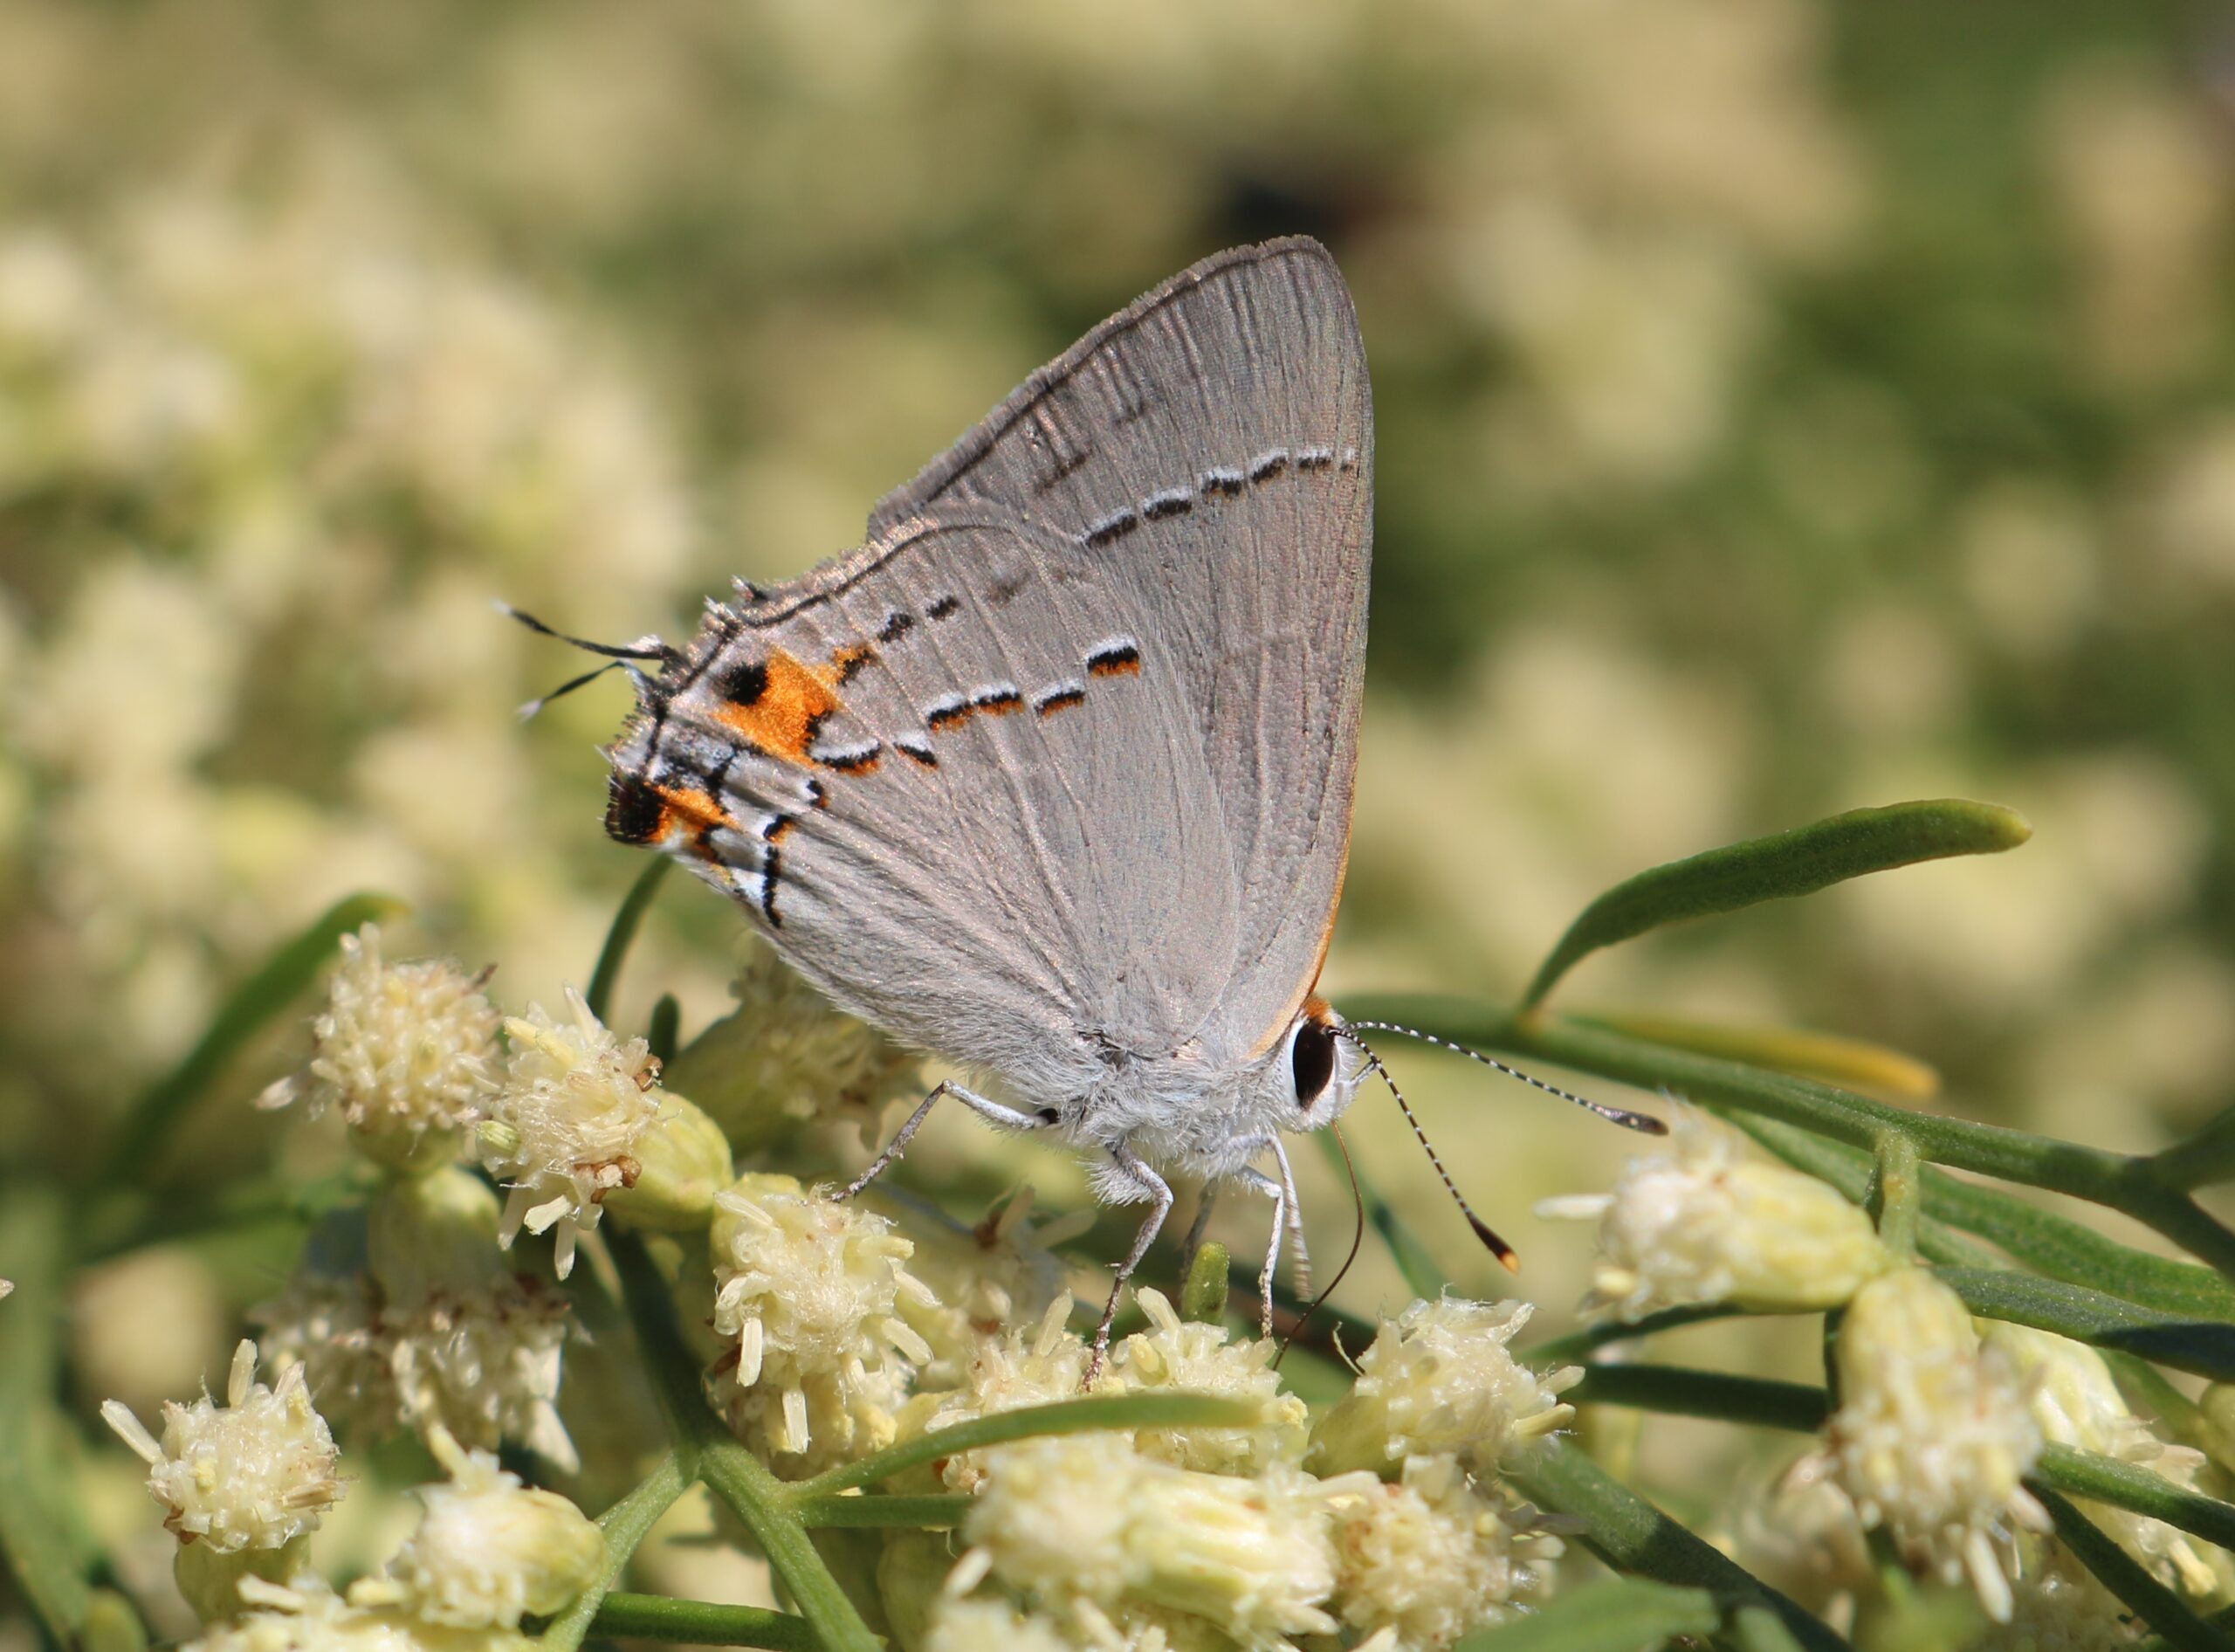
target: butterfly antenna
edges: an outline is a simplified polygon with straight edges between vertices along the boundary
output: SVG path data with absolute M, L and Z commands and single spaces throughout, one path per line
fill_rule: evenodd
M 562 632 L 527 613 L 499 600 L 492 604 L 496 610 L 537 633 L 563 642 L 581 650 L 621 660 L 656 660 L 666 662 L 678 657 L 679 650 L 653 636 L 647 636 L 625 645 L 604 644 Z
M 1655 1116 L 1603 1104 L 1553 1085 L 1513 1066 L 1453 1041 L 1404 1025 L 1379 1021 L 1360 1021 L 1345 1023 L 1348 1028 L 1394 1033 L 1452 1051 L 1577 1105 L 1609 1122 L 1641 1133 L 1662 1136 L 1668 1132 L 1666 1123 Z
M 609 672 L 618 670 L 629 670 L 641 680 L 643 673 L 635 671 L 627 662 L 615 659 L 570 679 L 546 693 L 525 703 L 518 708 L 518 715 L 523 722 L 532 719 L 551 703 L 585 686 Z
M 1372 1028 L 1379 1022 L 1348 1023 L 1337 1030 L 1337 1036 L 1347 1039 L 1365 1054 L 1370 1070 L 1378 1074 L 1389 1090 L 1446 1188 L 1471 1226 L 1477 1237 L 1509 1272 L 1518 1272 L 1517 1253 L 1476 1214 L 1461 1194 L 1385 1064 L 1353 1029 L 1359 1026 Z
M 1346 1257 L 1324 1287 L 1314 1296 L 1286 1334 L 1271 1364 L 1276 1370 L 1288 1352 L 1350 1270 L 1361 1249 L 1365 1225 L 1365 1214 L 1362 1189 L 1351 1156 L 1338 1124 L 1331 1123 L 1329 1128 L 1340 1153 L 1354 1198 L 1354 1233 Z

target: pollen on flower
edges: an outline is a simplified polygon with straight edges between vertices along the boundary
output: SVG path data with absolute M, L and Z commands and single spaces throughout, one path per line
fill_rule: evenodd
M 920 1387 L 940 1389 L 959 1386 L 980 1353 L 1013 1327 L 1031 1330 L 1056 1300 L 1070 1301 L 1068 1264 L 1051 1249 L 1091 1225 L 1093 1212 L 1081 1209 L 1039 1224 L 1032 1220 L 1035 1191 L 1028 1185 L 995 1201 L 978 1222 L 967 1228 L 891 1190 L 878 1188 L 869 1197 L 873 1207 L 893 1214 L 904 1222 L 916 1248 L 909 1270 L 927 1285 L 937 1300 L 929 1306 L 912 1298 L 902 1299 L 899 1311 L 932 1349 L 932 1357 L 918 1374 Z
M 886 1219 L 861 1207 L 807 1194 L 788 1176 L 746 1175 L 718 1196 L 710 1236 L 716 1284 L 712 1324 L 717 1335 L 735 1340 L 734 1356 L 713 1377 L 716 1399 L 741 1435 L 801 1472 L 811 1472 L 809 1463 L 870 1450 L 891 1440 L 910 1364 L 928 1359 L 932 1350 L 896 1311 L 901 1300 L 932 1301 L 929 1290 L 903 1268 L 913 1248 Z
M 1817 1178 L 1753 1160 L 1739 1133 L 1694 1108 L 1677 1108 L 1669 1151 L 1633 1158 L 1611 1194 L 1568 1196 L 1540 1202 L 1539 1215 L 1597 1220 L 1599 1254 L 1584 1311 L 1632 1321 L 1660 1308 L 1697 1302 L 1731 1301 L 1753 1311 L 1773 1311 L 1833 1307 L 1845 1303 L 1862 1284 L 1894 1263 L 1866 1214 Z
M 285 1373 L 273 1387 L 255 1380 L 257 1345 L 244 1339 L 236 1349 L 223 1408 L 205 1395 L 191 1405 L 166 1402 L 162 1438 L 156 1441 L 128 1408 L 113 1399 L 102 1406 L 103 1418 L 149 1467 L 148 1489 L 169 1511 L 163 1524 L 184 1542 L 202 1540 L 220 1552 L 277 1548 L 318 1526 L 320 1516 L 339 1500 L 344 1488 L 336 1475 L 337 1451 L 327 1426 L 313 1405 L 299 1366 Z
M 1352 1392 L 1322 1416 L 1313 1430 L 1311 1463 L 1323 1474 L 1360 1469 L 1391 1476 L 1407 1456 L 1448 1454 L 1485 1474 L 1565 1426 L 1574 1411 L 1557 1396 L 1583 1376 L 1579 1366 L 1561 1367 L 1540 1376 L 1513 1359 L 1508 1346 L 1534 1311 L 1530 1304 L 1516 1300 L 1488 1304 L 1447 1297 L 1435 1302 L 1416 1301 L 1382 1329 L 1360 1360 Z
M 577 1233 L 597 1226 L 604 1194 L 635 1180 L 638 1169 L 630 1150 L 660 1115 L 659 1098 L 651 1092 L 658 1069 L 643 1038 L 620 1039 L 599 1022 L 578 992 L 568 988 L 571 1022 L 556 1022 L 538 1007 L 504 1023 L 511 1048 L 508 1070 L 479 1136 L 483 1164 L 511 1188 L 499 1238 L 508 1246 L 523 1226 L 536 1235 L 555 1229 L 554 1266 L 562 1279 L 571 1271 Z
M 423 1516 L 419 1528 L 391 1560 L 386 1577 L 366 1580 L 350 1592 L 354 1603 L 400 1605 L 423 1621 L 465 1628 L 515 1628 L 524 1615 L 557 1613 L 595 1579 L 606 1559 L 603 1535 L 572 1503 L 553 1492 L 526 1488 L 488 1452 L 466 1450 L 438 1427 L 427 1435 L 430 1448 L 450 1476 L 450 1483 L 420 1489 Z
M 1991 1618 L 2007 1622 L 2012 1609 L 2007 1557 L 2015 1528 L 2048 1529 L 2047 1514 L 2021 1483 L 2040 1450 L 2041 1435 L 2011 1366 L 1999 1351 L 1982 1348 L 1967 1310 L 1952 1291 L 1922 1270 L 1904 1266 L 1865 1284 L 1851 1302 L 1837 1341 L 1836 1363 L 1842 1403 L 1827 1427 L 1826 1449 L 1832 1474 L 1853 1503 L 1865 1529 L 1885 1527 L 1911 1566 L 1956 1584 L 1968 1580 Z
M 302 1071 L 268 1088 L 259 1104 L 277 1106 L 302 1097 L 314 1112 L 331 1107 L 342 1114 L 368 1154 L 386 1164 L 409 1162 L 428 1137 L 457 1129 L 476 1119 L 496 1090 L 498 1014 L 480 990 L 480 982 L 445 959 L 390 964 L 382 959 L 379 928 L 370 923 L 341 940 L 342 959 L 328 983 L 327 1007 L 312 1022 L 313 1051 Z
M 1028 1331 L 1013 1331 L 984 1343 L 957 1391 L 921 1396 L 904 1415 L 921 1417 L 920 1430 L 930 1434 L 963 1421 L 1011 1410 L 1078 1398 L 1091 1354 L 1085 1339 L 1066 1328 L 1073 1304 L 1068 1295 L 1048 1306 L 1038 1325 Z M 973 1491 L 984 1482 L 988 1450 L 957 1453 L 940 1461 L 938 1470 L 949 1490 Z M 1112 1380 L 1107 1369 L 1096 1385 L 1097 1392 L 1107 1392 Z
M 1454 1457 L 1441 1456 L 1408 1457 L 1397 1484 L 1367 1476 L 1350 1476 L 1351 1493 L 1336 1505 L 1334 1536 L 1338 1569 L 1334 1606 L 1344 1622 L 1361 1632 L 1391 1631 L 1393 1647 L 1434 1652 L 1480 1628 L 1493 1627 L 1542 1601 L 1551 1588 L 1552 1562 L 1562 1551 L 1558 1539 L 1511 1525 L 1505 1507 L 1476 1490 Z
M 1310 1415 L 1303 1400 L 1281 1391 L 1278 1373 L 1270 1367 L 1278 1348 L 1271 1339 L 1231 1340 L 1224 1326 L 1184 1321 L 1164 1294 L 1145 1286 L 1137 1292 L 1138 1304 L 1151 1323 L 1150 1330 L 1128 1336 L 1111 1351 L 1108 1372 L 1120 1390 L 1173 1389 L 1253 1401 L 1261 1407 L 1262 1421 L 1252 1428 L 1141 1430 L 1136 1441 L 1144 1455 L 1188 1468 L 1224 1474 L 1254 1474 L 1275 1462 L 1301 1463 L 1308 1440 Z

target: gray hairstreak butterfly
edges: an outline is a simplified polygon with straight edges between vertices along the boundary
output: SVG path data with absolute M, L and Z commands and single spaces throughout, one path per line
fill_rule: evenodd
M 1166 1169 L 1253 1186 L 1275 1203 L 1266 1298 L 1284 1230 L 1301 1237 L 1283 1134 L 1333 1124 L 1375 1061 L 1316 990 L 1347 861 L 1366 632 L 1373 437 L 1367 368 L 1351 295 L 1327 251 L 1301 237 L 1229 251 L 1195 265 L 1094 329 L 872 513 L 863 547 L 781 587 L 739 586 L 681 648 L 647 640 L 606 652 L 659 662 L 657 675 L 635 671 L 639 706 L 610 753 L 609 835 L 671 854 L 737 901 L 784 959 L 839 1006 L 968 1074 L 934 1089 L 848 1194 L 890 1165 L 943 1095 L 1007 1129 L 1045 1130 L 1101 1154 L 1097 1193 L 1152 1208 L 1122 1265 L 1097 1339 L 1172 1206 Z

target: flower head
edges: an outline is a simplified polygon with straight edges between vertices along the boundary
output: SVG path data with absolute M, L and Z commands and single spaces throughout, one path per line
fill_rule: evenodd
M 1517 1300 L 1489 1304 L 1448 1297 L 1434 1302 L 1416 1301 L 1382 1329 L 1360 1360 L 1352 1392 L 1321 1417 L 1313 1431 L 1312 1463 L 1323 1474 L 1358 1468 L 1391 1476 L 1405 1456 L 1448 1454 L 1485 1474 L 1565 1425 L 1574 1412 L 1557 1396 L 1582 1377 L 1580 1367 L 1561 1367 L 1541 1377 L 1513 1359 L 1508 1346 L 1530 1318 L 1532 1305 Z
M 273 1549 L 318 1526 L 320 1515 L 339 1500 L 343 1488 L 335 1473 L 338 1454 L 327 1424 L 312 1405 L 300 1367 L 289 1370 L 271 1387 L 255 1380 L 256 1344 L 244 1339 L 236 1349 L 224 1408 L 205 1395 L 191 1406 L 166 1402 L 162 1438 L 159 1443 L 127 1407 L 113 1400 L 104 1403 L 101 1415 L 130 1448 L 149 1464 L 148 1490 L 170 1510 L 163 1524 L 184 1541 L 203 1540 L 223 1553 L 251 1547 Z
M 1365 1488 L 1337 1505 L 1334 1536 L 1338 1567 L 1334 1607 L 1345 1622 L 1361 1632 L 1393 1629 L 1396 1645 L 1425 1652 L 1447 1647 L 1465 1635 L 1503 1622 L 1549 1593 L 1551 1561 L 1561 1551 L 1558 1539 L 1515 1530 L 1504 1508 L 1475 1489 L 1454 1457 L 1434 1456 L 1406 1458 L 1397 1484 L 1370 1479 Z
M 532 1652 L 536 1643 L 513 1628 L 461 1629 L 423 1621 L 392 1607 L 369 1607 L 347 1603 L 314 1573 L 304 1573 L 281 1586 L 251 1575 L 240 1580 L 239 1594 L 251 1608 L 189 1643 L 184 1652 Z
M 526 1488 L 489 1453 L 466 1450 L 437 1426 L 428 1434 L 429 1445 L 451 1477 L 448 1484 L 425 1487 L 417 1493 L 424 1508 L 421 1525 L 389 1564 L 386 1578 L 367 1580 L 350 1593 L 354 1603 L 399 1605 L 424 1622 L 471 1628 L 517 1627 L 523 1615 L 555 1614 L 596 1578 L 606 1559 L 602 1533 L 572 1503 L 553 1492 Z
M 903 1316 L 933 1350 L 918 1380 L 926 1387 L 956 1387 L 983 1350 L 1012 1329 L 1031 1332 L 1056 1300 L 1069 1301 L 1069 1266 L 1051 1249 L 1092 1222 L 1091 1211 L 1080 1211 L 1039 1224 L 1032 1220 L 1035 1191 L 1028 1185 L 997 1201 L 977 1223 L 966 1229 L 938 1209 L 882 1187 L 868 1197 L 873 1207 L 894 1214 L 906 1227 L 916 1249 L 909 1270 L 928 1286 L 937 1300 L 933 1306 L 904 1298 L 899 1306 Z
M 1598 1220 L 1599 1256 L 1585 1310 L 1632 1321 L 1663 1306 L 1731 1300 L 1750 1310 L 1770 1311 L 1839 1306 L 1864 1282 L 1894 1263 L 1865 1213 L 1816 1178 L 1751 1159 L 1739 1133 L 1693 1108 L 1679 1108 L 1669 1151 L 1633 1159 L 1612 1194 L 1544 1201 L 1539 1214 Z
M 2047 1514 L 2020 1483 L 2040 1449 L 2041 1435 L 2014 1373 L 1999 1351 L 1982 1348 L 1967 1309 L 1951 1290 L 1922 1269 L 1904 1266 L 1867 1283 L 1853 1298 L 1838 1338 L 1836 1357 L 1841 1405 L 1828 1424 L 1826 1449 L 1833 1476 L 1853 1501 L 1865 1529 L 1885 1526 L 1911 1564 L 1955 1584 L 1968 1578 L 1991 1616 L 2008 1621 L 2012 1602 L 2003 1556 L 2016 1525 L 2046 1531 Z
M 369 923 L 341 940 L 342 959 L 328 982 L 327 1007 L 312 1021 L 313 1047 L 304 1070 L 267 1089 L 259 1105 L 282 1105 L 300 1095 L 314 1112 L 331 1107 L 342 1113 L 360 1148 L 381 1163 L 400 1167 L 455 1154 L 454 1131 L 477 1118 L 495 1091 L 499 1015 L 480 990 L 480 982 L 445 959 L 390 964 L 382 960 L 378 926 Z
M 964 1593 L 989 1573 L 1052 1612 L 1075 1619 L 1132 1601 L 1200 1617 L 1243 1646 L 1270 1649 L 1293 1635 L 1336 1633 L 1340 1625 L 1323 1608 L 1335 1585 L 1335 1556 L 1328 1533 L 1330 1497 L 1340 1490 L 1283 1465 L 1252 1479 L 1187 1470 L 1144 1456 L 1122 1435 L 1085 1434 L 1022 1441 L 990 1455 L 987 1479 L 969 1510 L 964 1533 L 973 1545 L 949 1584 Z
M 643 1038 L 620 1039 L 599 1022 L 577 991 L 567 989 L 572 1022 L 555 1022 L 538 1007 L 504 1023 L 512 1048 L 507 1073 L 478 1137 L 485 1166 L 511 1187 L 499 1241 L 507 1246 L 523 1226 L 536 1234 L 556 1227 L 554 1263 L 561 1279 L 571 1270 L 576 1233 L 596 1226 L 606 1194 L 635 1180 L 640 1167 L 631 1151 L 660 1115 L 659 1098 L 650 1093 L 658 1070 Z
M 1225 1474 L 1254 1474 L 1273 1462 L 1301 1463 L 1308 1439 L 1308 1410 L 1302 1400 L 1281 1391 L 1278 1373 L 1270 1367 L 1278 1348 L 1270 1339 L 1231 1340 L 1224 1326 L 1184 1321 L 1162 1293 L 1146 1286 L 1137 1291 L 1138 1303 L 1150 1322 L 1150 1330 L 1127 1336 L 1111 1353 L 1107 1373 L 1113 1386 L 1124 1392 L 1166 1388 L 1254 1401 L 1260 1406 L 1263 1420 L 1254 1428 L 1142 1430 L 1136 1440 L 1144 1455 L 1184 1467 Z
M 1067 1321 L 1073 1304 L 1068 1295 L 1047 1308 L 1037 1327 L 1028 1332 L 1016 1330 L 985 1342 L 965 1373 L 961 1387 L 949 1394 L 924 1394 L 910 1404 L 904 1416 L 927 1434 L 978 1417 L 1076 1398 L 1082 1391 L 1091 1352 L 1083 1339 L 1068 1330 Z M 974 1490 L 985 1479 L 987 1450 L 956 1453 L 939 1461 L 939 1473 L 949 1490 Z M 1097 1389 L 1111 1380 L 1106 1370 Z
M 736 1359 L 718 1380 L 720 1401 L 739 1432 L 767 1452 L 801 1459 L 815 1446 L 825 1455 L 889 1442 L 905 1376 L 904 1362 L 928 1359 L 931 1350 L 896 1311 L 903 1298 L 929 1298 L 930 1292 L 902 1267 L 913 1248 L 884 1218 L 856 1205 L 805 1194 L 789 1177 L 747 1174 L 718 1196 L 710 1239 L 715 1270 L 714 1330 L 736 1342 Z

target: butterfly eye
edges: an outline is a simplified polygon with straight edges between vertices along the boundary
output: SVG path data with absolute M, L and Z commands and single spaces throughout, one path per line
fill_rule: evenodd
M 1326 1088 L 1333 1074 L 1336 1057 L 1334 1031 L 1326 1023 L 1309 1018 L 1299 1024 L 1291 1044 L 1291 1069 L 1297 1102 L 1307 1109 Z

